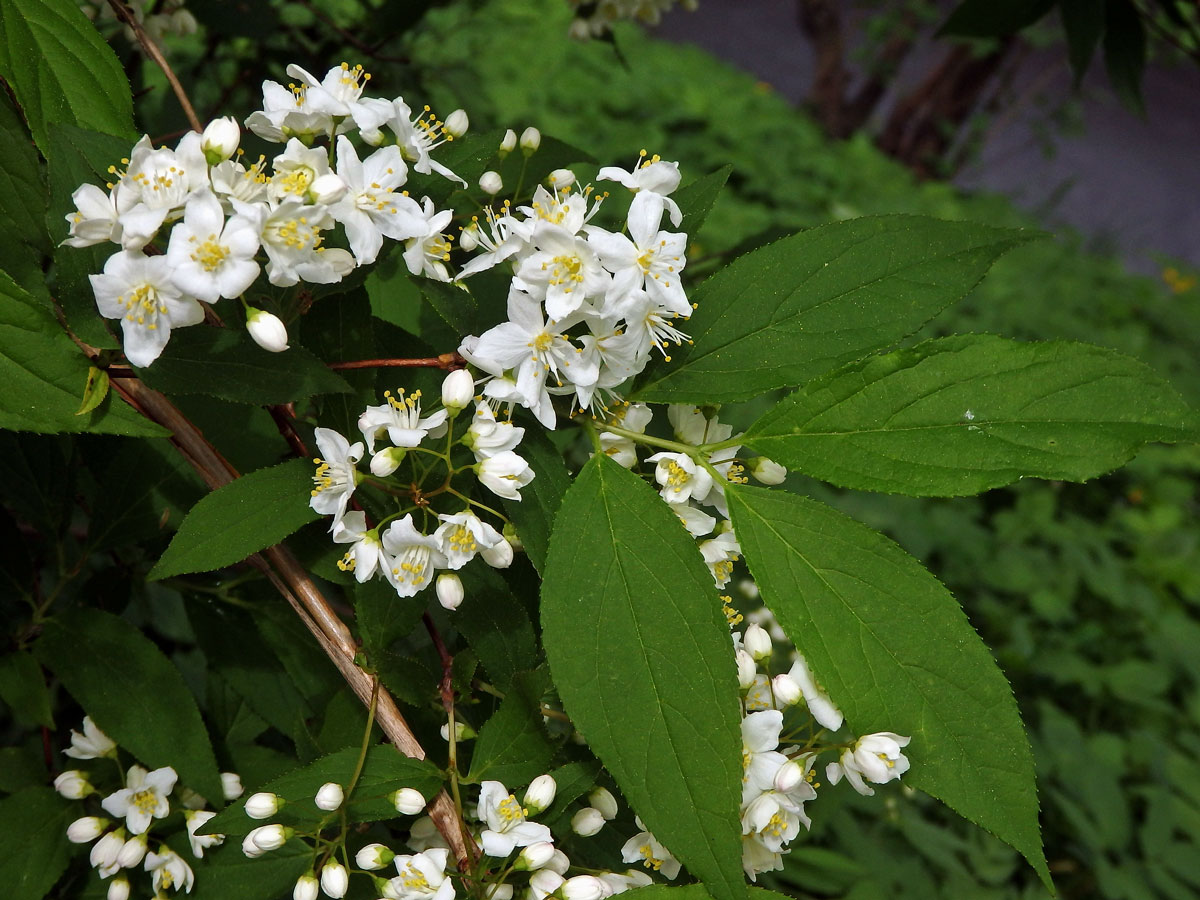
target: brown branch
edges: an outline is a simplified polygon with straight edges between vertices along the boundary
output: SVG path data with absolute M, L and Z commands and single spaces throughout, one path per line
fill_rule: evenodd
M 193 130 L 200 132 L 203 128 L 184 89 L 158 46 L 147 33 L 130 8 L 121 0 L 108 0 L 110 6 L 118 18 L 126 24 L 134 33 L 139 43 L 147 54 L 161 69 L 169 82 Z
M 838 5 L 830 0 L 797 0 L 797 22 L 815 52 L 815 70 L 813 83 L 805 102 L 825 131 L 832 136 L 843 136 L 844 128 L 842 122 L 845 105 L 845 90 L 850 76 L 845 65 L 845 43 Z
M 353 691 L 364 704 L 369 704 L 376 689 L 375 679 L 357 664 L 358 649 L 350 630 L 338 616 L 304 569 L 281 543 L 250 558 L 250 562 L 262 571 L 298 614 Z M 239 477 L 237 471 L 204 437 L 165 396 L 132 377 L 112 382 L 115 391 L 141 414 L 172 431 L 171 440 L 211 488 L 215 489 Z M 464 826 L 452 799 L 442 790 L 429 807 L 430 815 L 462 867 L 473 862 L 474 843 L 465 835 Z M 398 749 L 409 757 L 424 759 L 426 755 L 389 693 L 379 688 L 377 697 L 376 718 L 385 734 Z
M 466 360 L 456 352 L 440 354 L 436 357 L 416 358 L 390 358 L 372 359 L 327 363 L 328 367 L 333 370 L 349 370 L 369 368 L 402 367 L 418 367 L 439 368 L 450 371 L 466 367 Z

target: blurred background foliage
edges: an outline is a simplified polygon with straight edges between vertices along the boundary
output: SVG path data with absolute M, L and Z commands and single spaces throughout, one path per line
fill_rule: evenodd
M 1200 892 L 1200 538 L 1196 520 L 1200 450 L 1156 446 L 1113 475 L 1085 485 L 1027 482 L 975 498 L 940 501 L 839 492 L 793 475 L 792 487 L 819 495 L 893 537 L 928 564 L 953 590 L 1012 681 L 1036 751 L 1047 855 L 1063 898 L 1192 899 Z M 694 48 L 659 42 L 632 26 L 618 26 L 610 40 L 581 44 L 566 39 L 571 13 L 564 0 L 428 3 L 393 0 L 188 0 L 199 30 L 162 39 L 201 116 L 246 115 L 259 104 L 262 79 L 283 80 L 290 61 L 320 72 L 343 59 L 368 67 L 374 94 L 404 94 L 410 105 L 429 103 L 440 115 L 465 106 L 476 129 L 532 126 L 587 150 L 606 164 L 631 165 L 642 148 L 680 161 L 686 181 L 732 163 L 730 184 L 692 245 L 689 270 L 704 273 L 722 259 L 799 228 L 863 214 L 907 212 L 1033 228 L 1039 224 L 999 196 L 967 195 L 937 180 L 920 180 L 861 130 L 831 140 L 828 127 L 791 107 L 770 89 Z M 1193 404 L 1200 404 L 1200 291 L 1188 266 L 1171 262 L 1161 281 L 1128 274 L 1116 259 L 1090 252 L 1078 234 L 1059 233 L 1011 252 L 963 303 L 941 316 L 923 335 L 982 330 L 1025 339 L 1067 338 L 1116 347 L 1160 369 Z M 798 897 L 1009 898 L 1047 896 L 1013 851 L 920 795 L 895 793 L 885 807 L 830 793 L 814 801 L 812 837 L 793 851 L 785 871 L 762 881 Z M 114 471 L 157 471 L 155 509 L 187 507 L 197 488 L 165 458 L 127 459 L 102 440 L 87 442 L 88 469 L 58 497 L 35 496 L 38 472 L 81 450 L 69 439 L 21 437 L 4 455 L 23 476 L 0 482 L 8 514 L 0 518 L 15 584 L 43 548 L 31 533 L 69 534 L 73 491 L 85 497 Z M 144 129 L 164 139 L 186 126 L 160 74 L 101 16 L 131 76 Z M 175 659 L 185 668 L 197 627 L 223 632 L 229 623 L 170 614 L 169 584 L 155 603 L 143 602 L 158 637 L 180 644 Z M 304 693 L 319 710 L 336 683 L 320 663 L 295 659 L 293 669 L 320 683 L 274 687 Z M 299 728 L 322 750 L 362 711 L 328 709 L 321 723 Z M 238 631 L 277 649 L 295 645 L 272 635 L 290 624 L 255 613 Z M 272 723 L 245 709 L 231 684 L 228 716 L 291 733 L 292 723 Z M 127 570 L 119 565 L 93 576 L 95 591 L 130 590 Z M 156 520 L 131 514 L 107 524 L 134 536 L 153 532 Z M 257 463 L 271 455 L 245 430 L 239 452 Z M 273 762 L 266 751 L 238 760 L 247 770 L 270 771 Z M 4 751 L 10 774 L 34 756 Z M 55 522 L 29 522 L 47 508 L 59 511 Z M 239 432 L 240 423 L 213 421 L 211 428 Z

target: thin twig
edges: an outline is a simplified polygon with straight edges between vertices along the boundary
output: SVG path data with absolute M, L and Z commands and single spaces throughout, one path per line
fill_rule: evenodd
M 402 367 L 417 367 L 438 368 L 450 371 L 466 367 L 466 360 L 456 352 L 441 354 L 435 357 L 417 358 L 388 358 L 335 362 L 327 364 L 330 369 L 337 370 L 349 370 L 371 368 Z
M 185 91 L 159 47 L 147 33 L 130 8 L 121 0 L 108 0 L 110 6 L 119 19 L 125 23 L 134 33 L 139 43 L 145 51 L 164 73 L 182 107 L 191 127 L 194 131 L 201 132 L 203 128 Z

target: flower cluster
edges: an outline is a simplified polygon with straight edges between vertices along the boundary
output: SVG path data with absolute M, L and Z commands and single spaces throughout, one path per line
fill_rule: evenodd
M 460 280 L 502 263 L 513 270 L 507 302 L 507 320 L 478 336 L 466 337 L 458 352 L 489 376 L 482 393 L 493 403 L 527 407 L 546 428 L 554 428 L 557 419 L 551 396 L 568 395 L 579 409 L 607 409 L 615 388 L 643 369 L 655 348 L 666 356 L 666 347 L 689 339 L 676 325 L 692 313 L 682 282 L 687 235 L 662 229 L 664 214 L 676 228 L 683 216 L 670 194 L 680 184 L 678 165 L 643 154 L 632 170 L 602 167 L 597 178 L 619 182 L 633 192 L 624 232 L 612 232 L 590 223 L 607 195 L 595 196 L 590 186 L 574 191 L 574 175 L 566 169 L 551 174 L 551 187 L 538 186 L 529 205 L 513 209 L 507 201 L 498 211 L 486 210 L 484 223 L 476 219 L 463 233 L 463 247 L 484 248 L 457 274 Z
M 287 331 L 280 317 L 251 306 L 244 298 L 264 268 L 268 282 L 277 287 L 338 282 L 357 266 L 375 262 L 385 238 L 405 242 L 404 258 L 411 272 L 445 280 L 449 239 L 442 233 L 452 213 L 437 210 L 427 196 L 419 203 L 405 190 L 410 164 L 415 172 L 461 180 L 431 158 L 430 151 L 467 130 L 467 117 L 460 109 L 443 122 L 424 109 L 415 116 L 401 97 L 390 100 L 363 96 L 370 75 L 344 63 L 319 79 L 297 66 L 288 66 L 292 85 L 264 82 L 264 107 L 245 121 L 256 135 L 286 146 L 269 164 L 264 156 L 246 166 L 239 150 L 241 132 L 235 119 L 225 117 L 183 137 L 174 148 L 156 147 L 144 136 L 112 174 L 106 190 L 88 183 L 75 190 L 67 245 L 81 247 L 110 242 L 121 247 L 91 279 L 100 314 L 122 322 L 125 355 L 134 366 L 148 366 L 163 352 L 172 329 L 198 323 L 205 318 L 204 304 L 226 299 L 241 301 L 252 337 L 268 350 L 286 350 Z M 327 245 L 328 232 L 340 224 L 350 250 Z M 364 157 L 349 138 L 352 133 L 374 150 Z
M 448 609 L 455 609 L 463 599 L 463 586 L 456 572 L 477 556 L 494 568 L 505 568 L 513 561 L 513 545 L 500 531 L 476 514 L 474 508 L 494 512 L 453 487 L 452 478 L 469 472 L 493 494 L 511 500 L 521 500 L 520 490 L 535 477 L 528 463 L 515 452 L 525 429 L 496 420 L 488 404 L 474 402 L 472 377 L 465 369 L 450 373 L 443 382 L 440 410 L 424 411 L 420 392 L 385 394 L 385 403 L 367 408 L 357 421 L 363 440 L 352 443 L 332 429 L 316 428 L 315 437 L 320 452 L 309 504 L 316 512 L 334 517 L 330 528 L 334 542 L 350 545 L 340 565 L 361 583 L 377 575 L 388 580 L 399 596 L 412 596 L 433 582 L 436 570 L 446 570 L 436 578 L 438 600 Z M 364 478 L 393 497 L 393 508 L 370 528 L 365 511 L 349 509 L 350 500 Z M 470 424 L 456 441 L 453 426 L 458 414 L 474 405 Z M 457 511 L 435 512 L 430 504 L 439 494 L 455 499 Z M 446 471 L 440 486 L 424 486 L 433 472 Z M 370 457 L 369 476 L 357 471 L 365 450 Z M 443 438 L 440 450 L 421 444 Z M 404 464 L 408 478 L 393 477 Z M 419 527 L 413 513 L 420 514 L 424 523 Z
M 121 786 L 105 795 L 92 781 L 93 775 L 80 769 L 64 771 L 55 778 L 54 787 L 62 796 L 75 801 L 97 796 L 105 816 L 89 815 L 73 820 L 66 831 L 69 842 L 92 845 L 88 858 L 103 880 L 111 878 L 106 900 L 128 900 L 132 886 L 124 870 L 142 867 L 149 875 L 155 897 L 162 897 L 169 890 L 191 892 L 195 875 L 185 859 L 168 847 L 154 832 L 171 813 L 171 794 L 181 809 L 193 856 L 203 858 L 205 849 L 223 843 L 223 835 L 198 835 L 199 828 L 217 813 L 204 809 L 207 801 L 193 791 L 177 787 L 178 775 L 170 766 L 150 771 L 135 763 L 123 772 Z M 118 746 L 88 717 L 84 717 L 82 733 L 72 731 L 71 746 L 63 753 L 77 760 L 118 759 Z M 243 792 L 239 777 L 233 773 L 221 773 L 224 799 L 233 800 Z M 156 844 L 151 850 L 152 836 Z

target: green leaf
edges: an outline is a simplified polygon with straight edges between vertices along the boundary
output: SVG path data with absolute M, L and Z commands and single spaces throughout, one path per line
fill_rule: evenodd
M 487 780 L 496 780 L 506 784 L 525 784 L 544 772 L 555 751 L 544 727 L 540 700 L 549 686 L 549 680 L 544 670 L 518 674 L 496 713 L 481 727 L 473 750 L 468 781 L 478 783 Z
M 75 344 L 63 333 L 55 319 L 5 273 L 0 272 L 0 382 L 5 386 L 0 398 L 0 428 L 47 433 L 84 431 L 150 437 L 166 436 L 168 432 L 140 416 L 123 402 L 110 396 L 86 416 L 76 416 L 87 381 L 90 363 Z
M 1079 86 L 1089 66 L 1096 47 L 1105 29 L 1105 3 L 1100 0 L 1059 0 L 1059 11 L 1068 46 L 1068 55 L 1074 78 L 1075 86 Z
M 449 329 L 448 334 L 451 340 L 456 341 L 465 335 L 478 333 L 478 310 L 474 297 L 466 290 L 456 285 L 423 278 L 412 279 L 425 301 L 436 313 Z M 437 340 L 437 333 L 442 329 L 436 329 L 434 334 L 422 334 L 426 339 L 432 341 Z
M 363 642 L 364 647 L 373 663 L 377 663 L 395 641 L 408 635 L 420 621 L 427 604 L 427 596 L 399 597 L 393 587 L 385 579 L 376 577 L 354 587 L 355 616 Z
M 236 402 L 255 404 L 279 404 L 305 399 L 316 394 L 349 392 L 351 388 L 343 379 L 302 347 L 295 346 L 281 353 L 272 353 L 258 346 L 241 327 L 219 328 L 194 327 L 173 332 L 170 342 L 153 365 L 140 371 L 140 375 L 147 384 L 167 394 L 205 394 Z
M 555 800 L 539 819 L 553 830 L 557 831 L 559 821 L 563 820 L 576 800 L 588 792 L 596 785 L 600 770 L 599 763 L 592 761 L 587 762 L 571 762 L 552 770 L 548 773 L 554 778 L 556 785 Z
M 207 492 L 200 480 L 174 447 L 164 442 L 122 442 L 101 472 L 93 468 L 97 483 L 89 498 L 92 515 L 88 525 L 88 547 L 94 553 L 168 535 L 191 507 Z
M 79 410 L 74 414 L 78 416 L 89 414 L 99 406 L 107 396 L 109 391 L 109 376 L 107 371 L 90 365 Z
M 54 724 L 51 710 L 50 695 L 37 660 L 29 652 L 16 651 L 0 658 L 0 697 L 20 719 L 31 725 L 52 728 Z
M 42 900 L 67 866 L 69 857 L 65 831 L 73 810 L 71 805 L 66 803 L 49 787 L 31 786 L 0 801 L 0 833 L 10 838 L 0 843 L 0 880 L 3 884 L 7 900 Z
M 1141 83 L 1146 61 L 1147 43 L 1146 34 L 1138 8 L 1129 0 L 1105 0 L 1106 21 L 1103 42 L 1104 55 L 1107 74 L 1114 90 L 1124 103 L 1137 112 L 1144 114 L 1144 106 L 1141 89 Z
M 65 122 L 117 135 L 131 136 L 133 130 L 132 99 L 128 81 L 116 56 L 73 0 L 0 0 L 0 76 L 7 82 L 21 106 L 38 147 L 48 155 L 48 127 L 51 122 Z
M 0 91 L 0 142 L 6 149 L 0 160 L 0 232 L 12 243 L 5 254 L 4 269 L 29 291 L 40 292 L 38 286 L 44 283 L 41 261 L 52 250 L 45 224 L 46 198 L 46 184 L 39 158 L 23 121 L 6 94 Z
M 983 38 L 1012 35 L 1037 22 L 1055 5 L 1053 0 L 968 0 L 963 0 L 954 10 L 938 32 L 938 36 L 948 35 Z
M 726 165 L 721 168 L 689 183 L 675 192 L 675 199 L 684 215 L 678 230 L 692 236 L 697 235 L 733 170 L 733 165 Z
M 857 362 L 810 383 L 765 414 L 743 437 L 745 446 L 807 474 L 844 487 L 927 496 L 971 495 L 1028 476 L 1080 482 L 1118 467 L 1147 442 L 1195 440 L 1197 417 L 1165 381 L 1142 362 L 1108 349 L 1068 342 L 1022 343 L 992 336 L 962 334 Z
M 259 859 L 248 858 L 241 849 L 240 842 L 231 840 L 219 847 L 207 850 L 197 879 L 205 893 L 223 900 L 280 900 L 291 895 L 298 878 L 313 867 L 313 850 L 300 840 L 294 840 Z
M 465 638 L 486 671 L 493 685 L 505 692 L 518 672 L 535 668 L 537 664 L 537 646 L 532 623 L 526 610 L 503 579 L 493 569 L 475 563 L 458 572 L 464 584 L 468 615 L 455 617 L 454 624 Z
M 184 520 L 168 548 L 148 576 L 152 580 L 187 573 L 209 571 L 233 564 L 262 549 L 275 545 L 305 524 L 319 518 L 309 505 L 313 464 L 308 459 L 293 459 L 275 466 L 249 473 L 218 489 L 199 501 Z
M 178 670 L 138 628 L 118 616 L 92 608 L 78 608 L 49 620 L 33 651 L 40 661 L 58 677 L 64 686 L 105 733 L 149 768 L 172 766 L 178 773 L 182 783 L 219 805 L 223 794 L 214 755 L 195 701 Z
M 406 787 L 414 788 L 430 801 L 441 788 L 442 775 L 430 762 L 406 757 L 391 744 L 382 744 L 369 748 L 357 786 L 344 805 L 348 822 L 369 822 L 395 818 L 399 815 L 387 796 L 397 790 Z M 355 770 L 361 747 L 354 746 L 332 753 L 258 787 L 247 786 L 247 795 L 256 791 L 274 793 L 286 802 L 271 820 L 300 830 L 312 827 L 331 816 L 312 802 L 319 788 L 332 781 L 346 788 Z M 243 836 L 262 823 L 246 816 L 243 803 L 234 803 L 206 823 L 200 833 Z
M 970 291 L 1000 254 L 1036 236 L 1026 232 L 924 217 L 899 215 L 860 218 L 818 227 L 783 239 L 745 255 L 704 282 L 693 297 L 699 308 L 685 326 L 696 342 L 673 353 L 672 362 L 655 366 L 636 393 L 641 400 L 709 404 L 746 399 L 772 389 L 800 384 L 832 368 L 899 341 Z
M 544 572 L 546 554 L 556 513 L 571 482 L 562 454 L 539 428 L 527 430 L 521 444 L 522 455 L 528 460 L 536 476 L 528 486 L 522 489 L 522 499 L 518 501 L 504 500 L 503 504 L 531 561 L 540 573 Z
M 702 881 L 717 900 L 745 896 L 738 817 L 741 780 L 741 749 L 736 680 L 728 632 L 711 579 L 692 539 L 649 485 L 599 453 L 584 468 L 562 502 L 550 544 L 541 603 L 544 646 L 566 711 L 650 830 Z
M 904 781 L 934 796 L 1019 850 L 1050 887 L 1040 836 L 1033 760 L 1010 686 L 951 594 L 922 565 L 890 540 L 821 503 L 783 492 L 745 486 L 729 487 L 726 494 L 739 543 L 764 600 L 842 711 L 854 735 L 890 731 L 912 737 L 906 752 L 913 764 Z

